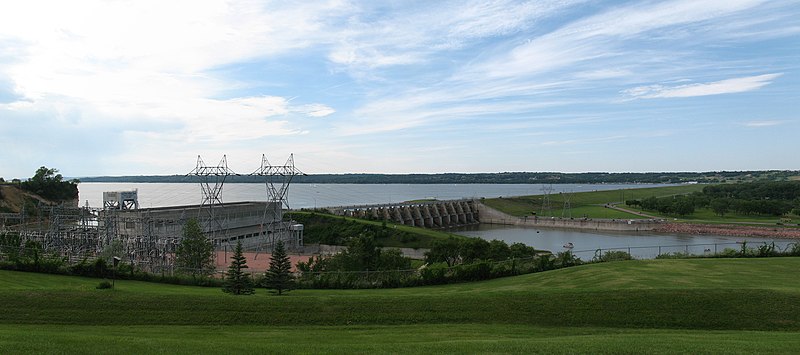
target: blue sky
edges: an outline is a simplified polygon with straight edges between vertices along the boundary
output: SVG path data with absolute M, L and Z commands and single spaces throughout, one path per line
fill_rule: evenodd
M 490 172 L 510 171 L 619 172 L 800 169 L 800 3 L 794 1 L 719 0 L 633 1 L 306 1 L 34 1 L 3 3 L 0 18 L 0 177 L 29 177 L 41 165 L 58 168 L 66 176 L 185 174 L 194 168 L 197 155 L 213 165 L 226 153 L 230 169 L 245 174 L 258 168 L 262 153 L 273 163 L 281 163 L 293 152 L 298 168 L 308 173 L 376 172 L 381 173 Z

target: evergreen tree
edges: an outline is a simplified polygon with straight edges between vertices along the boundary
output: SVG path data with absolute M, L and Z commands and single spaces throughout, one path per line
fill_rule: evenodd
M 272 289 L 279 295 L 290 290 L 294 287 L 294 277 L 291 272 L 291 262 L 282 241 L 278 241 L 275 245 L 270 261 L 269 268 L 265 275 L 265 288 Z
M 234 254 L 231 258 L 231 263 L 225 277 L 225 283 L 223 287 L 223 292 L 230 293 L 236 295 L 249 295 L 254 293 L 254 284 L 251 276 L 242 270 L 249 268 L 246 264 L 246 259 L 243 254 L 242 249 L 241 242 L 237 242 L 237 245 Z
M 198 221 L 195 219 L 191 219 L 186 222 L 183 232 L 183 236 L 176 250 L 176 265 L 194 277 L 201 276 L 208 276 L 213 272 L 214 268 L 213 252 L 214 250 L 212 241 L 205 236 L 202 231 Z

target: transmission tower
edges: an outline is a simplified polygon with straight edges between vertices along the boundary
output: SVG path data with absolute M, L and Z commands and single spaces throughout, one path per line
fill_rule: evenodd
M 293 154 L 291 154 L 284 165 L 271 165 L 265 155 L 262 155 L 262 160 L 260 168 L 250 175 L 265 177 L 264 178 L 268 203 L 265 209 L 262 221 L 262 228 L 266 228 L 266 232 L 268 235 L 267 241 L 271 246 L 278 240 L 289 240 L 290 234 L 288 223 L 283 221 L 282 211 L 284 206 L 289 210 L 288 197 L 288 188 L 294 176 L 300 175 L 304 175 L 300 170 L 296 168 L 294 163 Z M 296 240 L 292 240 L 289 246 L 298 246 L 301 242 Z
M 548 185 L 541 188 L 543 193 L 542 202 L 542 209 L 540 215 L 543 216 L 552 216 L 550 194 L 552 193 L 553 189 L 552 185 Z
M 564 203 L 562 213 L 562 218 L 572 218 L 571 211 L 571 192 L 566 192 L 562 194 Z
M 198 216 L 199 220 L 205 220 L 206 228 L 210 238 L 215 239 L 219 236 L 218 233 L 225 233 L 224 222 L 215 216 L 215 209 L 223 206 L 222 197 L 222 191 L 224 183 L 228 176 L 236 175 L 232 170 L 228 168 L 226 155 L 224 155 L 217 166 L 209 166 L 204 163 L 200 155 L 198 155 L 196 167 L 186 176 L 195 176 L 199 177 L 202 196 L 201 208 L 198 213 L 202 213 L 203 209 L 206 213 L 205 219 Z

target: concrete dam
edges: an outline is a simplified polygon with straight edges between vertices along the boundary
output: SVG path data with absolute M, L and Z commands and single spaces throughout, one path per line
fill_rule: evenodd
M 479 214 L 478 203 L 470 199 L 462 200 L 410 202 L 391 204 L 372 205 L 344 206 L 327 208 L 332 214 L 374 220 L 386 220 L 405 225 L 429 228 L 448 228 L 479 223 Z

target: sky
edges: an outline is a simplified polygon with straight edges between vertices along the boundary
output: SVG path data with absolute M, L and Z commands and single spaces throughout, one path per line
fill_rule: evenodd
M 583 172 L 635 172 L 800 169 L 800 1 L 721 0 L 605 1 L 560 0 L 518 1 L 146 1 L 23 1 L 0 4 L 0 178 L 29 178 L 40 165 L 58 169 L 65 177 L 186 174 L 195 168 L 198 156 L 213 167 L 225 156 L 230 170 L 244 174 L 258 170 L 263 154 L 271 163 L 282 165 L 293 152 L 296 166 L 305 173 L 416 173 L 536 171 Z

